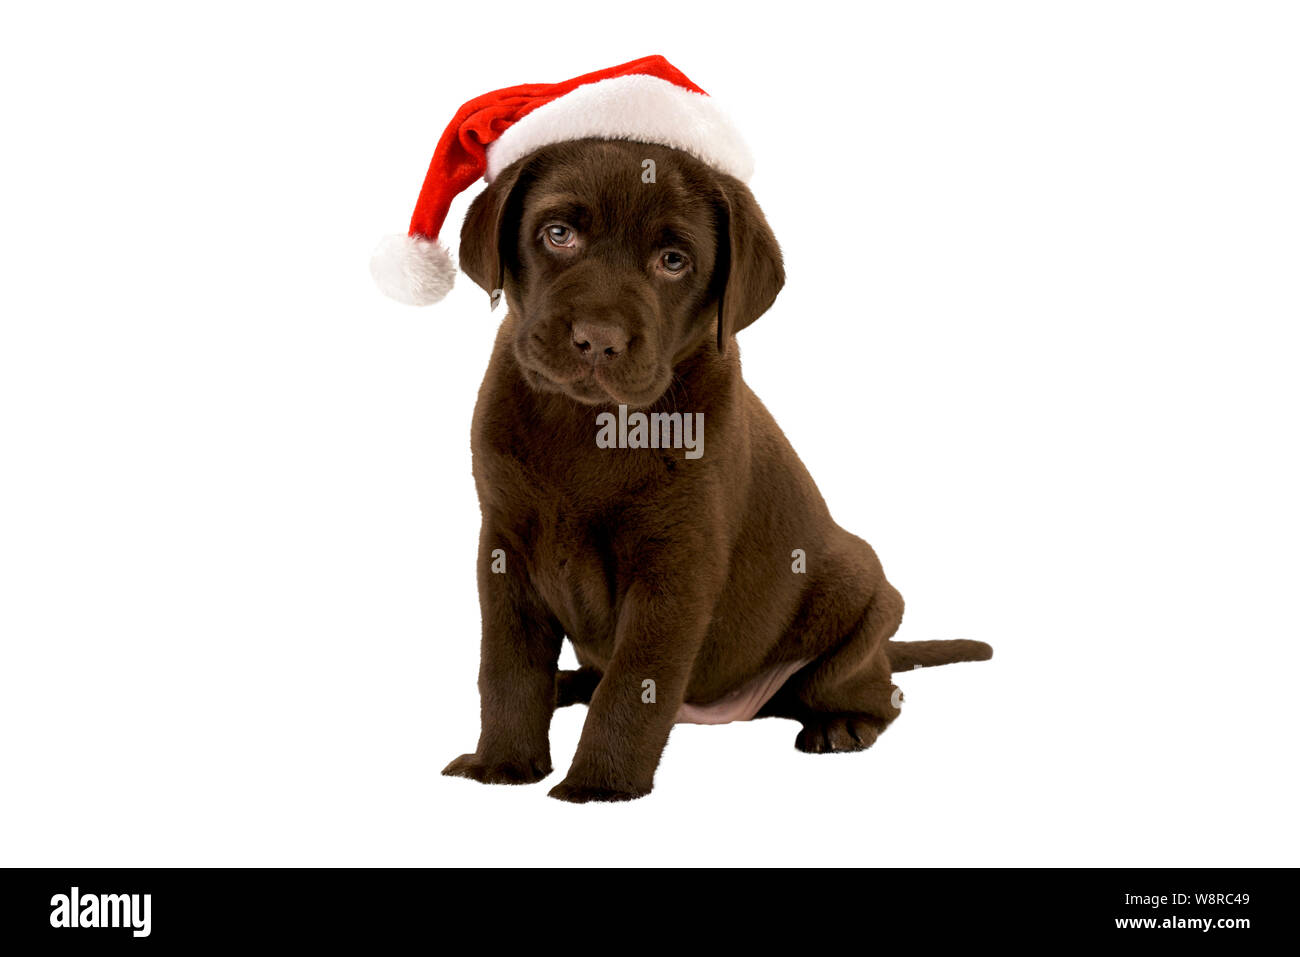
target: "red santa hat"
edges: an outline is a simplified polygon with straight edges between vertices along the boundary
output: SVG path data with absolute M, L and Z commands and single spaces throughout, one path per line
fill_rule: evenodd
M 654 55 L 554 84 L 527 84 L 501 89 L 470 100 L 460 108 L 438 141 L 406 235 L 391 236 L 379 245 L 370 266 L 379 288 L 393 299 L 416 306 L 439 302 L 452 287 L 456 270 L 438 237 L 453 199 L 482 176 L 490 183 L 509 164 L 547 145 L 584 138 L 614 139 L 656 144 L 683 150 L 717 169 L 747 181 L 753 169 L 750 153 L 733 126 L 711 97 L 663 58 Z

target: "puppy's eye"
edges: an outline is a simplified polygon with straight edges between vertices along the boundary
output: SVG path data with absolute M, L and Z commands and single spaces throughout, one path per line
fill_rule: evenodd
M 559 223 L 552 223 L 543 228 L 542 235 L 547 244 L 555 248 L 568 249 L 576 246 L 577 236 L 575 231 L 566 225 Z
M 660 270 L 671 276 L 678 276 L 685 272 L 690 263 L 685 255 L 675 250 L 669 250 L 662 254 L 658 263 Z

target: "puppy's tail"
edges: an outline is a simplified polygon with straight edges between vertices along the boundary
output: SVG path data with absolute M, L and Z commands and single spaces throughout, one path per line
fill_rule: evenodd
M 990 645 L 979 641 L 959 639 L 958 640 L 892 641 L 886 642 L 886 653 L 893 673 L 910 670 L 920 667 L 928 667 L 968 661 L 990 660 L 994 652 Z

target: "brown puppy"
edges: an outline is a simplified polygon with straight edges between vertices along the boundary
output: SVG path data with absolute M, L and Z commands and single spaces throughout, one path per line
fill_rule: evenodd
M 647 793 L 673 723 L 777 715 L 802 722 L 795 747 L 813 753 L 867 748 L 899 712 L 891 670 L 991 657 L 990 647 L 977 641 L 892 643 L 904 606 L 868 543 L 835 525 L 815 484 L 769 413 L 743 381 L 733 336 L 768 309 L 784 283 L 781 250 L 746 186 L 677 150 L 628 142 L 585 140 L 544 148 L 509 167 L 472 204 L 461 235 L 461 268 L 488 292 L 503 289 L 508 307 L 477 402 L 472 431 L 473 467 L 482 513 L 478 576 L 482 613 L 481 734 L 476 752 L 454 760 L 443 772 L 493 783 L 535 782 L 551 772 L 548 731 L 555 706 L 589 700 L 587 720 L 569 774 L 549 794 L 568 801 L 632 799 Z M 621 449 L 597 441 L 622 404 L 632 413 L 680 413 L 679 419 L 659 418 L 666 440 L 651 448 L 631 436 Z M 582 670 L 556 673 L 564 636 L 573 642 Z M 647 158 L 655 162 L 654 183 L 642 181 Z M 685 433 L 702 413 L 702 435 Z

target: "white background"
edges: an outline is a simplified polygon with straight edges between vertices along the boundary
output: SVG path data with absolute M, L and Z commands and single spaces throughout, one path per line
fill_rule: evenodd
M 1297 323 L 1300 316 L 1300 29 L 1287 4 L 1121 3 L 726 5 L 509 4 L 13 6 L 0 30 L 3 142 L 0 152 L 0 864 L 24 865 L 440 864 L 1296 865 Z M 661 52 L 730 109 L 759 161 L 752 186 L 786 251 L 789 281 L 774 309 L 740 338 L 747 377 L 799 449 L 840 523 L 871 541 L 909 604 L 900 639 L 976 637 L 996 646 L 995 660 L 902 676 L 904 717 L 865 755 L 805 756 L 792 749 L 796 725 L 779 721 L 674 730 L 650 797 L 629 805 L 569 806 L 545 797 L 571 759 L 585 709 L 561 711 L 551 733 L 556 773 L 541 786 L 486 787 L 437 773 L 477 740 L 476 502 L 469 469 L 468 421 L 499 316 L 466 278 L 442 305 L 418 311 L 382 299 L 366 268 L 375 241 L 405 228 L 436 138 L 462 100 L 504 85 L 564 77 Z M 472 191 L 454 207 L 447 230 L 454 238 Z

